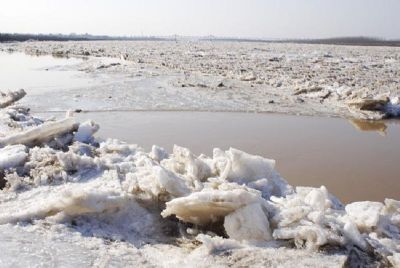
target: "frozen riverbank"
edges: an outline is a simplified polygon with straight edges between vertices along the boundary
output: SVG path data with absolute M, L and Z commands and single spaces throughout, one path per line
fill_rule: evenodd
M 275 265 L 291 267 L 295 264 L 314 267 L 340 267 L 344 264 L 399 265 L 400 217 L 400 202 L 387 198 L 383 203 L 366 201 L 344 205 L 324 188 L 294 187 L 288 184 L 275 169 L 275 161 L 248 154 L 232 148 L 225 151 L 214 148 L 212 158 L 205 155 L 196 156 L 186 148 L 175 146 L 171 153 L 154 145 L 149 153 L 137 146 L 110 139 L 101 141 L 92 136 L 99 128 L 94 122 L 77 123 L 70 113 L 60 121 L 44 121 L 30 115 L 26 108 L 14 106 L 2 109 L 0 163 L 2 170 L 3 189 L 0 193 L 1 254 L 2 262 L 18 251 L 28 260 L 40 264 L 65 264 L 73 267 L 75 261 L 87 266 L 112 266 L 131 265 L 156 266 L 221 265 Z M 30 243 L 35 239 L 41 241 L 39 245 Z
M 60 98 L 55 98 L 54 109 L 66 110 L 66 106 L 91 110 L 175 110 L 198 111 L 240 111 L 273 112 L 293 114 L 334 116 L 369 119 L 378 119 L 399 114 L 399 94 L 400 49 L 383 47 L 357 47 L 313 45 L 205 42 L 25 42 L 22 43 L 1 44 L 0 49 L 4 51 L 22 51 L 32 54 L 51 54 L 59 56 L 90 56 L 91 60 L 75 68 L 94 75 L 108 75 L 104 86 L 60 93 Z M 105 63 L 95 57 L 111 57 L 122 60 L 109 61 Z

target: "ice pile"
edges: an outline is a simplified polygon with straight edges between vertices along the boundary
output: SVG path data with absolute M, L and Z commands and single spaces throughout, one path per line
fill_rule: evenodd
M 183 238 L 202 243 L 210 252 L 251 246 L 265 248 L 280 246 L 305 248 L 311 251 L 337 249 L 356 253 L 360 256 L 369 256 L 371 261 L 396 266 L 400 266 L 400 202 L 388 199 L 383 203 L 366 201 L 343 205 L 324 188 L 291 187 L 274 168 L 276 161 L 252 155 L 233 148 L 226 151 L 214 149 L 212 158 L 204 155 L 196 156 L 186 148 L 175 146 L 171 154 L 155 145 L 149 153 L 137 146 L 111 139 L 101 140 L 93 137 L 99 126 L 90 121 L 79 124 L 70 115 L 59 121 L 46 122 L 32 117 L 24 110 L 23 116 L 17 116 L 18 130 L 6 132 L 0 139 L 0 185 L 3 189 L 0 193 L 0 225 L 25 223 L 32 224 L 39 220 L 46 220 L 51 224 L 66 224 L 78 229 L 83 227 L 89 235 L 130 242 L 133 246 L 140 246 L 140 242 L 154 240 L 170 243 L 172 239 Z M 14 113 L 20 115 L 21 110 L 12 107 L 1 111 L 3 118 L 13 118 L 5 116 Z M 167 225 L 170 231 L 164 231 Z

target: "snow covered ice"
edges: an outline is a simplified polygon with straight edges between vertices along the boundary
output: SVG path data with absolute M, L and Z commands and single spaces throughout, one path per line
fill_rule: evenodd
M 145 42 L 116 41 L 76 42 L 36 42 L 4 43 L 0 44 L 0 52 L 25 52 L 32 55 L 50 55 L 86 58 L 87 60 L 58 68 L 87 74 L 80 85 L 86 89 L 69 86 L 70 90 L 63 89 L 52 91 L 31 91 L 26 99 L 30 107 L 39 110 L 49 110 L 85 109 L 90 111 L 109 110 L 150 110 L 276 112 L 290 114 L 335 116 L 362 119 L 381 119 L 400 115 L 400 106 L 398 100 L 400 96 L 399 76 L 400 68 L 400 49 L 396 47 L 341 46 L 258 42 L 220 42 L 198 41 L 167 42 L 163 41 Z
M 93 122 L 76 123 L 70 112 L 65 119 L 48 122 L 30 115 L 27 109 L 9 105 L 1 110 L 2 125 L 0 156 L 1 177 L 0 208 L 0 266 L 77 266 L 124 266 L 129 265 L 152 266 L 195 266 L 263 265 L 328 267 L 350 265 L 354 258 L 360 263 L 400 266 L 400 201 L 386 199 L 383 203 L 366 201 L 343 204 L 325 188 L 295 187 L 288 184 L 275 169 L 275 161 L 252 155 L 233 148 L 227 150 L 215 149 L 212 157 L 204 155 L 196 156 L 188 149 L 176 145 L 171 153 L 155 145 L 149 153 L 138 146 L 113 139 L 102 140 L 93 136 L 100 127 Z

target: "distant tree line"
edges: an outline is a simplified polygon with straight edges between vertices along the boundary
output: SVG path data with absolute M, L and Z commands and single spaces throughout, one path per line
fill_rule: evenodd
M 400 46 L 400 40 L 390 40 L 368 37 L 341 37 L 318 39 L 263 39 L 241 38 L 229 37 L 227 38 L 210 36 L 204 37 L 187 37 L 174 35 L 170 37 L 140 36 L 113 36 L 101 35 L 79 34 L 71 34 L 67 35 L 61 34 L 30 34 L 8 33 L 0 33 L 0 42 L 37 41 L 89 41 L 112 40 L 152 41 L 168 41 L 189 40 L 212 41 L 221 42 L 225 41 L 236 42 L 258 42 L 281 43 L 319 44 L 344 45 L 367 46 Z
M 123 36 L 119 36 L 115 37 L 103 35 L 77 34 L 71 34 L 67 35 L 59 34 L 30 34 L 8 33 L 0 33 L 0 42 L 11 42 L 34 41 L 89 41 L 112 40 L 131 40 L 144 41 L 148 40 L 153 41 L 160 41 L 173 40 L 168 38 L 148 36 L 129 36 L 131 37 Z
M 284 42 L 298 43 L 313 44 L 322 44 L 343 45 L 366 46 L 400 46 L 400 40 L 388 40 L 376 38 L 366 37 L 335 37 L 337 38 L 315 39 L 295 39 L 283 41 Z
M 199 39 L 206 41 L 223 41 L 246 42 L 256 42 L 279 43 L 286 43 L 309 44 L 348 45 L 359 46 L 400 46 L 400 40 L 388 40 L 376 38 L 368 37 L 337 37 L 333 38 L 313 39 L 260 39 L 238 38 L 222 38 L 216 37 L 210 36 L 212 37 L 206 37 Z

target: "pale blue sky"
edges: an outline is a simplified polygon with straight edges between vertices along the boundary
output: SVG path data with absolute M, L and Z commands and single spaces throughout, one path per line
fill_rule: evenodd
M 400 38 L 400 0 L 141 0 L 0 0 L 0 32 L 63 33 L 69 32 L 115 35 L 182 35 L 203 36 L 207 35 L 264 38 L 302 38 L 348 36 L 371 36 L 387 38 Z

